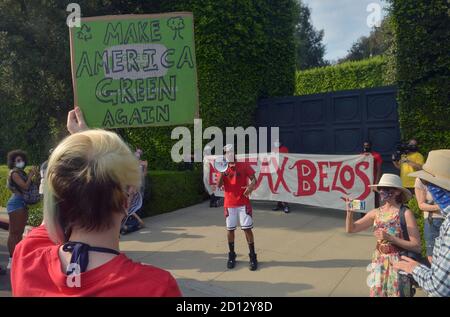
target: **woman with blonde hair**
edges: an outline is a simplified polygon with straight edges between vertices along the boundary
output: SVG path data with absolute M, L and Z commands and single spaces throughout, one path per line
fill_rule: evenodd
M 410 191 L 403 187 L 399 176 L 392 174 L 384 174 L 377 185 L 370 185 L 379 193 L 381 207 L 374 209 L 369 212 L 362 218 L 354 222 L 353 217 L 353 209 L 349 207 L 349 202 L 347 199 L 347 206 L 346 229 L 347 233 L 355 233 L 366 230 L 372 226 L 377 242 L 370 267 L 370 274 L 367 280 L 371 297 L 407 297 L 412 296 L 411 291 L 411 285 L 407 276 L 401 277 L 394 268 L 393 264 L 399 261 L 402 252 L 409 251 L 420 253 L 421 249 L 420 234 L 413 213 L 403 205 L 412 197 Z M 405 222 L 406 232 L 403 232 L 401 221 L 403 212 Z
M 79 131 L 86 129 L 80 109 L 69 112 L 68 128 L 72 135 L 63 140 L 53 152 L 49 159 L 44 188 L 44 221 L 42 225 L 30 232 L 26 238 L 17 246 L 14 254 L 11 278 L 13 296 L 132 296 L 136 297 L 159 296 L 181 296 L 176 282 L 170 273 L 155 267 L 133 262 L 124 254 L 119 252 L 119 234 L 122 221 L 127 216 L 129 189 L 140 187 L 141 175 L 138 160 L 117 134 L 101 130 L 91 130 Z

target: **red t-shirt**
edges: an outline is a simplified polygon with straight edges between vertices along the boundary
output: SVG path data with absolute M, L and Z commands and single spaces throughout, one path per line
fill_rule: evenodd
M 61 271 L 61 264 L 58 252 L 60 246 L 56 245 L 49 238 L 45 226 L 40 226 L 29 233 L 29 235 L 16 246 L 14 254 L 11 275 L 12 292 L 13 296 L 40 297 L 82 296 L 97 297 L 180 297 L 181 293 L 175 280 L 169 272 L 152 266 L 134 262 L 128 258 L 122 253 L 106 263 L 96 268 L 80 274 L 79 279 L 81 287 L 68 287 L 67 282 L 67 275 Z
M 378 181 L 376 179 L 377 173 L 380 169 L 381 171 L 383 161 L 381 156 L 379 153 L 372 151 L 371 153 L 373 157 L 374 161 L 374 182 Z
M 226 172 L 228 176 L 223 175 L 223 183 L 225 192 L 224 197 L 224 207 L 226 208 L 231 207 L 249 206 L 250 202 L 248 197 L 244 196 L 245 188 L 242 188 L 248 185 L 248 179 L 255 174 L 255 172 L 248 163 L 240 162 L 236 162 L 234 166 L 235 167 L 229 166 Z

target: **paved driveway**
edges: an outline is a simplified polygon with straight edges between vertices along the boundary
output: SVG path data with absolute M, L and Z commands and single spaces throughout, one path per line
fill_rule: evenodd
M 291 214 L 271 211 L 273 203 L 265 202 L 253 203 L 255 224 L 255 243 L 260 266 L 256 272 L 250 272 L 248 268 L 248 250 L 243 232 L 236 231 L 236 251 L 238 256 L 236 269 L 230 270 L 226 269 L 227 251 L 226 233 L 224 227 L 223 208 L 210 208 L 206 202 L 170 213 L 145 219 L 147 227 L 140 231 L 122 237 L 121 248 L 133 259 L 169 270 L 177 278 L 184 296 L 368 296 L 367 275 L 366 268 L 370 260 L 375 241 L 370 231 L 352 235 L 346 234 L 344 230 L 345 212 L 298 205 L 293 205 Z M 7 233 L 0 229 L 0 266 L 5 267 L 7 261 L 6 242 Z M 10 285 L 7 277 L 0 275 L 0 296 L 10 296 Z M 415 296 L 425 296 L 421 291 Z
M 226 269 L 227 245 L 222 208 L 211 208 L 205 203 L 155 217 L 146 219 L 147 227 L 140 232 L 124 236 L 121 248 L 134 259 L 170 270 L 178 280 L 185 296 L 367 296 L 366 270 L 375 242 L 371 232 L 349 235 L 344 232 L 344 212 L 297 205 L 293 206 L 290 214 L 271 211 L 272 203 L 261 202 L 254 203 L 255 235 L 255 243 L 260 264 L 258 271 L 250 272 L 248 268 L 248 250 L 243 233 L 239 230 L 236 235 L 236 251 L 238 255 L 238 263 L 235 269 L 231 270 Z

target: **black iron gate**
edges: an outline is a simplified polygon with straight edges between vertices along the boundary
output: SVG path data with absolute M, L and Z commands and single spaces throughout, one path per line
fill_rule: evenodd
M 326 154 L 353 154 L 362 152 L 362 142 L 368 139 L 372 141 L 374 149 L 382 155 L 384 162 L 383 171 L 395 172 L 391 162 L 391 155 L 400 139 L 400 135 L 396 97 L 396 87 L 389 86 L 376 88 L 352 90 L 310 95 L 264 99 L 259 102 L 257 112 L 257 126 L 267 127 L 278 126 L 280 130 L 280 139 L 293 153 Z

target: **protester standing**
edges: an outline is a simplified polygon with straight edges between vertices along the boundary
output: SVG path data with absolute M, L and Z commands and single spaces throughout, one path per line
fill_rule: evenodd
M 10 257 L 9 258 L 7 269 L 10 269 L 12 264 L 12 258 L 17 244 L 21 241 L 24 230 L 28 220 L 28 209 L 27 204 L 23 196 L 24 192 L 28 190 L 33 181 L 33 177 L 38 174 L 36 168 L 33 168 L 28 174 L 24 171 L 28 161 L 26 152 L 19 150 L 15 150 L 8 153 L 7 158 L 7 164 L 9 169 L 9 173 L 7 181 L 7 186 L 12 193 L 12 195 L 8 201 L 6 207 L 9 219 L 9 233 L 7 243 Z
M 279 140 L 275 140 L 272 150 L 275 153 L 282 153 L 286 154 L 289 153 L 289 149 L 286 146 L 282 145 L 280 141 Z M 279 201 L 276 206 L 272 209 L 274 211 L 283 210 L 285 214 L 290 212 L 289 206 L 287 202 L 283 202 Z
M 373 150 L 372 142 L 367 140 L 363 144 L 363 152 L 362 154 L 367 156 L 370 155 L 373 157 L 374 168 L 373 173 L 373 183 L 378 183 L 381 177 L 382 169 L 382 165 L 383 161 L 381 155 L 377 152 Z M 379 196 L 378 192 L 375 191 L 375 207 L 379 207 L 380 203 L 379 200 Z
M 253 225 L 252 207 L 249 198 L 256 185 L 255 171 L 249 165 L 244 162 L 237 162 L 232 144 L 227 144 L 224 148 L 224 154 L 228 164 L 228 168 L 220 174 L 218 182 L 218 187 L 224 187 L 225 196 L 224 201 L 224 210 L 226 221 L 226 225 L 229 248 L 227 267 L 231 269 L 235 267 L 236 259 L 236 254 L 234 249 L 235 235 L 235 231 L 239 221 L 241 228 L 245 234 L 249 249 L 249 267 L 251 271 L 256 270 L 258 265 L 257 258 L 255 251 L 254 236 L 252 231 Z
M 407 188 L 413 196 L 415 193 L 415 189 L 414 191 L 415 183 L 415 178 L 408 175 L 411 173 L 421 170 L 422 166 L 424 163 L 424 159 L 423 154 L 419 153 L 418 144 L 417 140 L 411 139 L 408 143 L 407 152 L 401 156 L 399 162 L 393 159 L 393 163 L 396 168 L 400 170 L 400 175 L 402 182 L 403 187 Z
M 433 249 L 432 263 L 430 268 L 407 257 L 402 257 L 400 262 L 394 265 L 396 269 L 412 275 L 414 279 L 430 296 L 437 297 L 450 297 L 450 196 L 450 150 L 438 150 L 429 152 L 427 161 L 423 166 L 423 170 L 408 175 L 412 177 L 418 177 L 427 188 L 431 195 L 434 201 L 439 207 L 441 212 L 444 217 L 444 221 L 441 226 L 439 236 L 435 239 L 435 243 Z
M 382 171 L 382 165 L 383 161 L 381 155 L 377 152 L 373 150 L 372 142 L 370 141 L 365 141 L 363 144 L 363 155 L 370 155 L 372 156 L 374 160 L 373 181 L 374 183 L 378 183 L 381 177 Z
M 431 194 L 428 190 L 427 187 L 420 178 L 416 178 L 415 185 L 415 192 L 418 206 L 423 213 L 424 217 L 424 235 L 426 246 L 426 253 L 429 263 L 432 263 L 432 258 L 435 241 L 439 234 L 440 228 L 444 220 L 439 207 L 434 201 Z
M 366 230 L 372 226 L 377 240 L 376 248 L 373 254 L 368 281 L 371 297 L 404 297 L 412 296 L 411 291 L 411 285 L 408 279 L 402 278 L 398 272 L 394 270 L 393 264 L 399 260 L 402 251 L 407 250 L 415 252 L 420 252 L 421 247 L 419 230 L 417 226 L 415 218 L 412 211 L 403 206 L 412 196 L 410 192 L 402 186 L 401 180 L 397 175 L 389 174 L 384 174 L 377 185 L 370 186 L 379 192 L 381 207 L 374 209 L 369 212 L 362 218 L 356 221 L 353 220 L 353 210 L 349 205 L 349 200 L 346 201 L 347 210 L 346 225 L 346 231 L 349 233 L 355 233 Z M 404 212 L 404 217 L 406 224 L 409 240 L 405 240 L 401 224 L 401 213 Z

